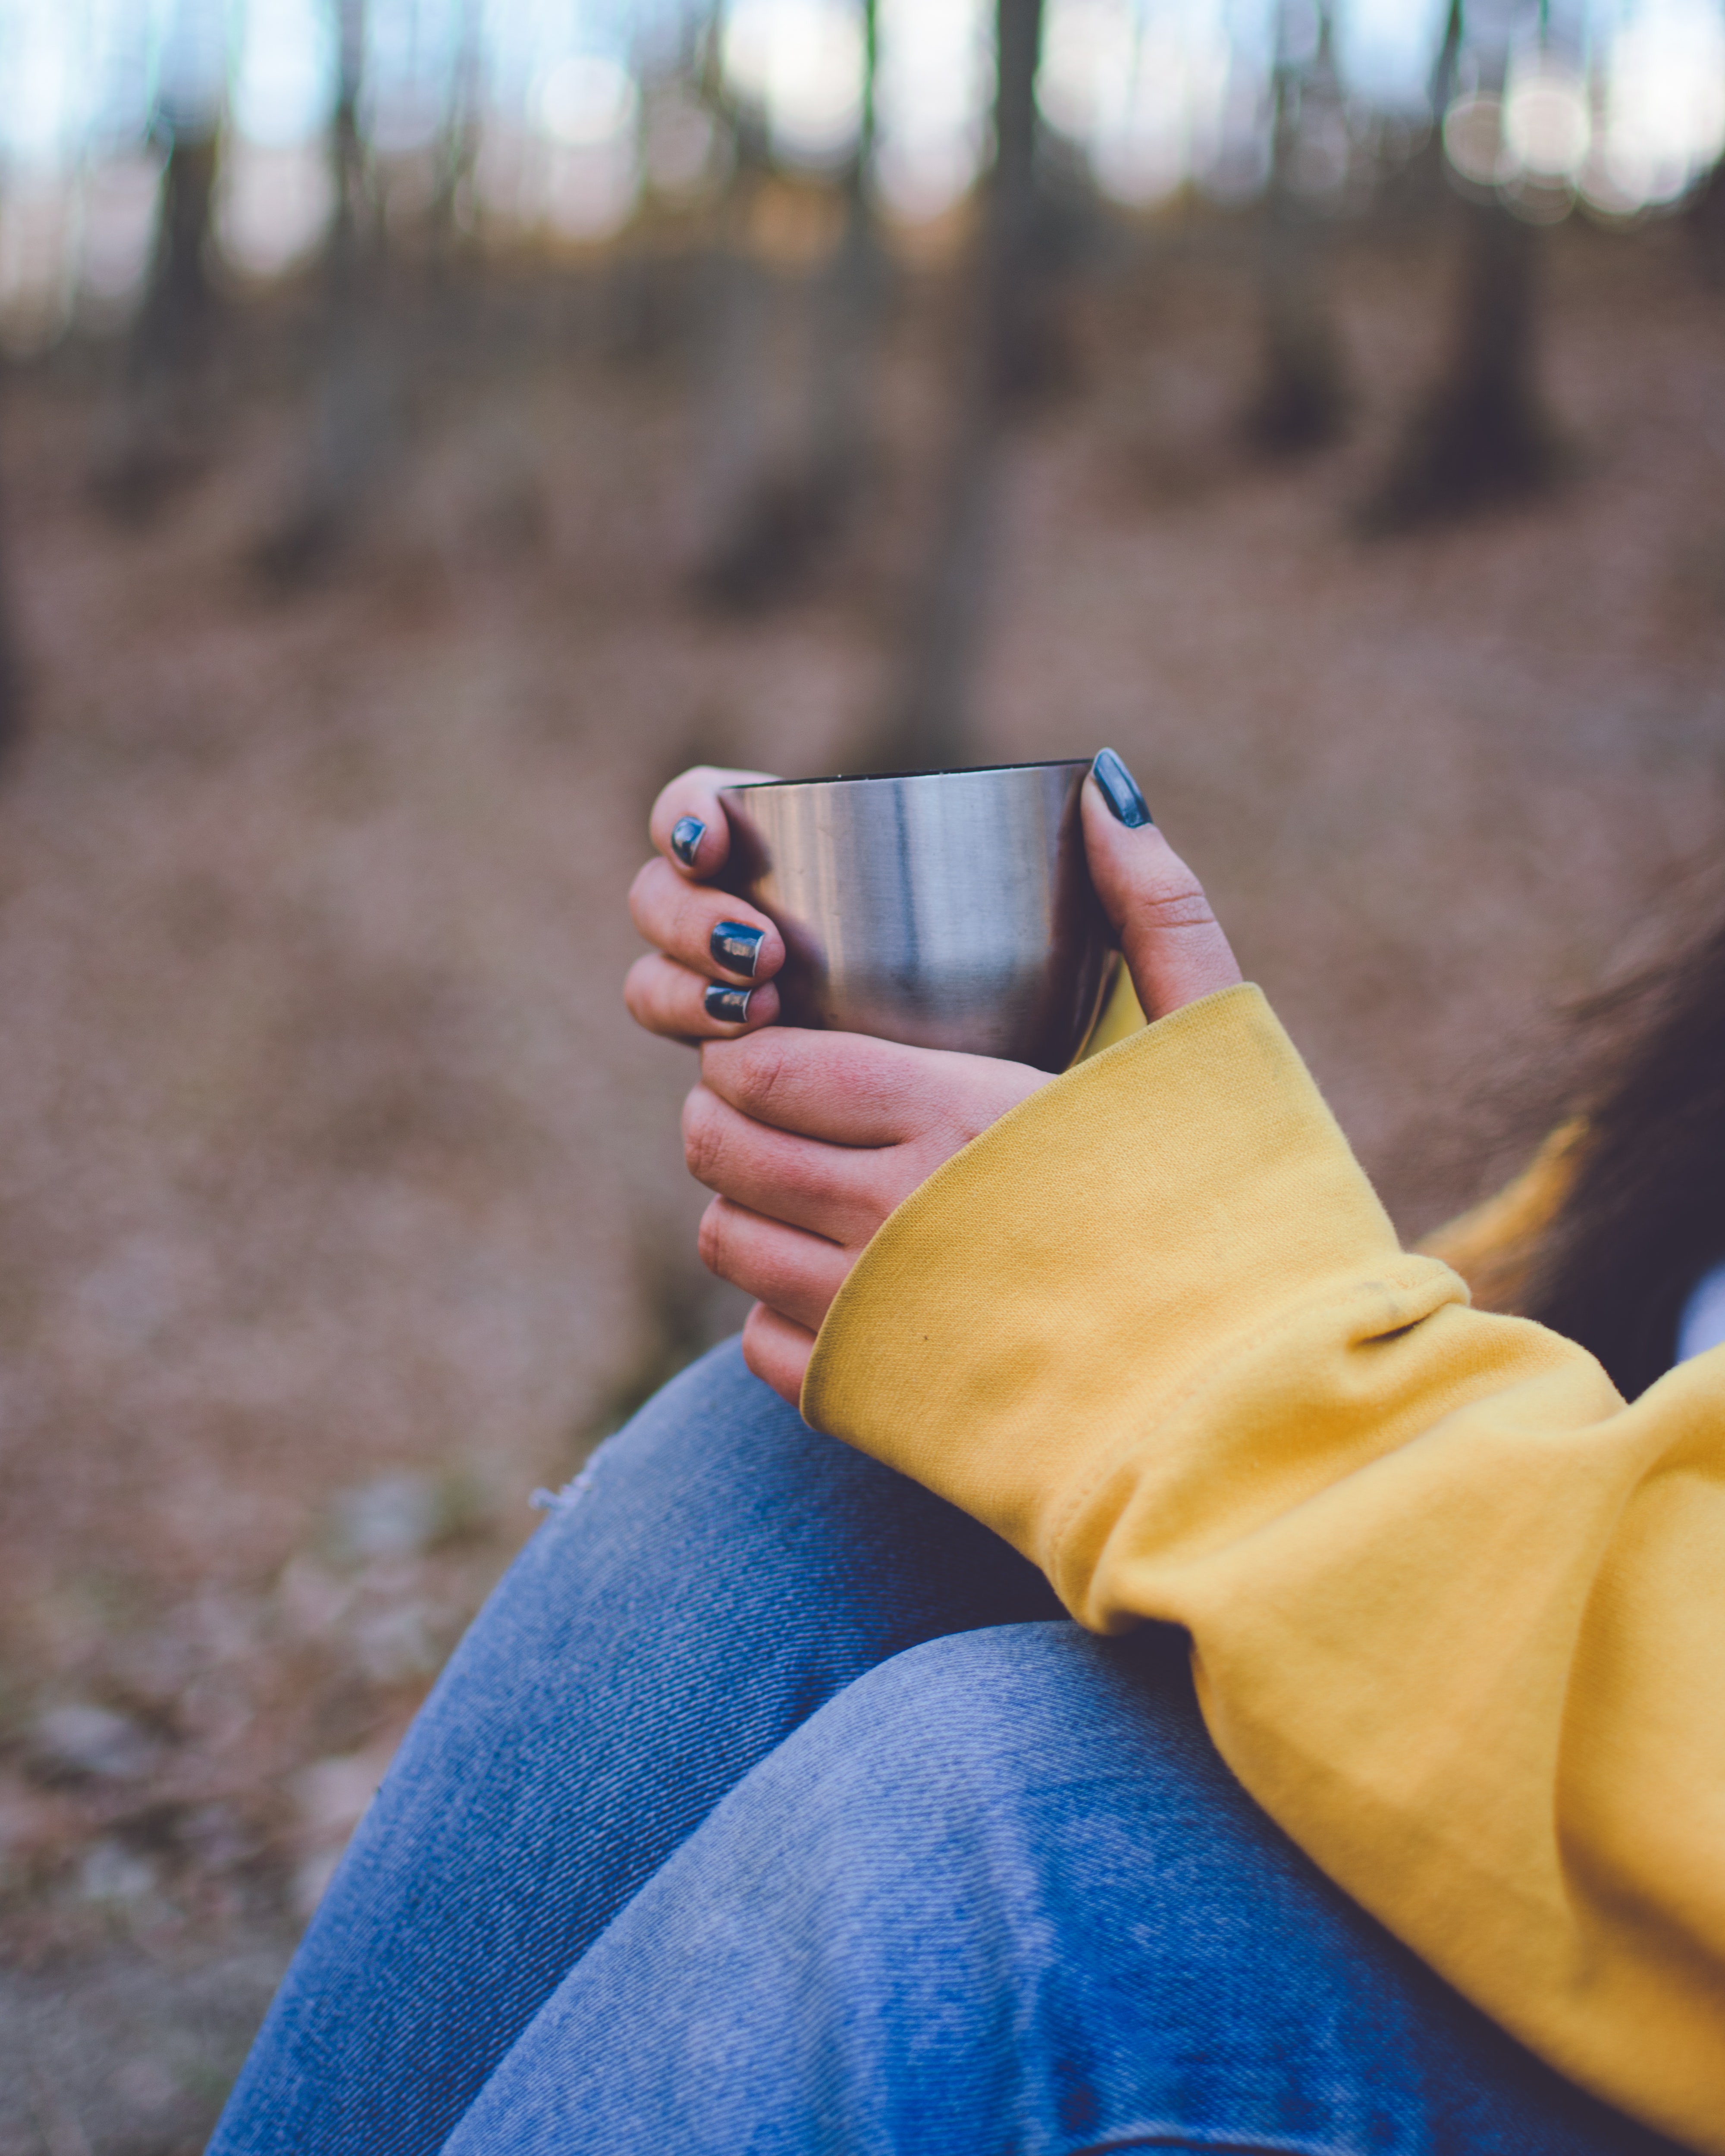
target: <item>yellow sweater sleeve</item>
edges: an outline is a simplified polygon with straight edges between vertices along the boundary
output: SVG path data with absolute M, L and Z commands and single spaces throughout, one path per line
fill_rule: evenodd
M 820 1333 L 803 1394 L 807 1419 L 909 1474 L 989 1524 L 1040 1566 L 1081 1623 L 1111 1633 L 1147 1617 L 1187 1627 L 1207 1725 L 1240 1781 L 1331 1876 L 1457 1987 L 1566 2076 L 1697 2150 L 1725 2153 L 1725 1349 L 1683 1365 L 1628 1408 L 1589 1355 L 1528 1322 L 1472 1311 L 1457 1275 L 1435 1259 L 1408 1255 L 1260 993 L 1240 988 L 1189 1007 L 1050 1083 L 940 1170 L 891 1217 L 850 1274 Z

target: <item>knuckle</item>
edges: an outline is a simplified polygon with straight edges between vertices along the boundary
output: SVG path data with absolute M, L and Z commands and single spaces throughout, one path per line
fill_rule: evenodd
M 1172 928 L 1208 928 L 1215 926 L 1214 916 L 1202 891 L 1182 893 L 1171 893 L 1155 899 L 1147 907 L 1158 927 Z
M 1202 885 L 1183 863 L 1170 861 L 1142 880 L 1134 895 L 1133 911 L 1150 917 L 1159 926 L 1214 926 L 1214 914 Z
M 657 889 L 665 871 L 665 864 L 656 858 L 643 865 L 632 880 L 628 896 L 628 907 L 631 920 L 637 930 L 650 940 L 656 941 L 649 924 L 655 911 L 655 901 Z
M 792 1050 L 784 1031 L 770 1028 L 750 1034 L 747 1047 L 737 1056 L 735 1075 L 738 1104 L 761 1120 L 772 1122 L 773 1109 L 786 1091 Z
M 721 1126 L 713 1111 L 716 1104 L 702 1087 L 695 1089 L 686 1099 L 683 1113 L 683 1137 L 685 1163 L 694 1179 L 710 1186 L 718 1173 L 724 1150 Z
M 697 1252 L 705 1267 L 717 1275 L 724 1277 L 726 1255 L 730 1245 L 728 1214 L 721 1201 L 715 1198 L 703 1211 L 697 1230 Z
M 777 1374 L 777 1363 L 763 1306 L 757 1303 L 746 1319 L 742 1337 L 743 1359 L 751 1373 L 762 1382 L 774 1386 Z
M 626 1009 L 639 1024 L 650 1029 L 663 1027 L 669 1015 L 664 1008 L 660 989 L 661 960 L 651 953 L 632 964 L 624 980 L 623 995 Z

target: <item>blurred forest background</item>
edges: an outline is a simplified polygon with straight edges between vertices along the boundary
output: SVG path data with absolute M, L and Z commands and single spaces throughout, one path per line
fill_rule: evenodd
M 1303 1045 L 1404 1229 L 1418 1234 L 1513 1165 L 1561 1093 L 1576 1001 L 1656 954 L 1707 901 L 1725 788 L 1725 15 L 1708 0 L 0 0 L 0 2156 L 160 2156 L 198 2148 L 289 1949 L 418 1698 L 532 1517 L 527 1500 L 738 1311 L 698 1272 L 675 1124 L 687 1060 L 627 1028 L 617 987 L 634 946 L 622 904 L 656 785 L 697 758 L 803 773 L 1122 750 Z

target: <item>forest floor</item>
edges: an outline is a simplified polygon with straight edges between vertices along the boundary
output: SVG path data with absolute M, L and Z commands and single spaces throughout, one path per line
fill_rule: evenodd
M 806 773 L 843 767 L 886 701 L 947 414 L 946 300 L 933 278 L 911 282 L 883 362 L 880 475 L 855 540 L 791 604 L 739 619 L 701 608 L 686 576 L 702 451 L 685 359 L 608 360 L 591 336 L 517 350 L 425 399 L 380 508 L 339 573 L 289 598 L 264 591 L 246 565 L 299 454 L 301 407 L 281 385 L 226 401 L 218 457 L 157 521 L 130 529 L 104 518 L 87 485 L 104 391 L 69 361 L 20 376 L 4 419 L 8 577 L 35 691 L 32 734 L 0 788 L 0 1627 L 1 2156 L 172 2156 L 197 2148 L 300 1924 L 418 1698 L 531 1517 L 529 1491 L 563 1480 L 622 1406 L 737 1316 L 696 1268 L 676 1117 L 687 1059 L 625 1024 L 617 984 L 636 947 L 622 906 L 656 785 L 697 757 Z M 1671 232 L 1629 239 L 1564 230 L 1547 250 L 1544 375 L 1574 470 L 1548 501 L 1414 537 L 1365 542 L 1353 514 L 1435 361 L 1450 287 L 1437 239 L 1350 242 L 1332 277 L 1360 406 L 1343 446 L 1294 465 L 1255 463 L 1239 445 L 1255 346 L 1244 249 L 1154 249 L 1101 276 L 1074 321 L 1079 380 L 1012 448 L 973 761 L 1122 750 L 1301 1044 L 1404 1228 L 1418 1234 L 1511 1165 L 1560 1089 L 1569 1004 L 1667 945 L 1701 903 L 1725 808 L 1725 310 Z

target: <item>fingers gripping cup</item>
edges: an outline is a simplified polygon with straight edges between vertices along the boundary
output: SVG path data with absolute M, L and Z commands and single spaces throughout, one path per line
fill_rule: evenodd
M 899 1042 L 1016 1060 L 1057 1071 L 1073 1060 L 1094 1022 L 1115 963 L 1111 932 L 1088 876 L 1078 809 L 1087 762 L 1081 760 L 890 776 L 759 783 L 721 790 L 733 841 L 721 884 L 771 916 L 784 937 L 788 956 L 778 983 L 784 1024 L 864 1033 Z

